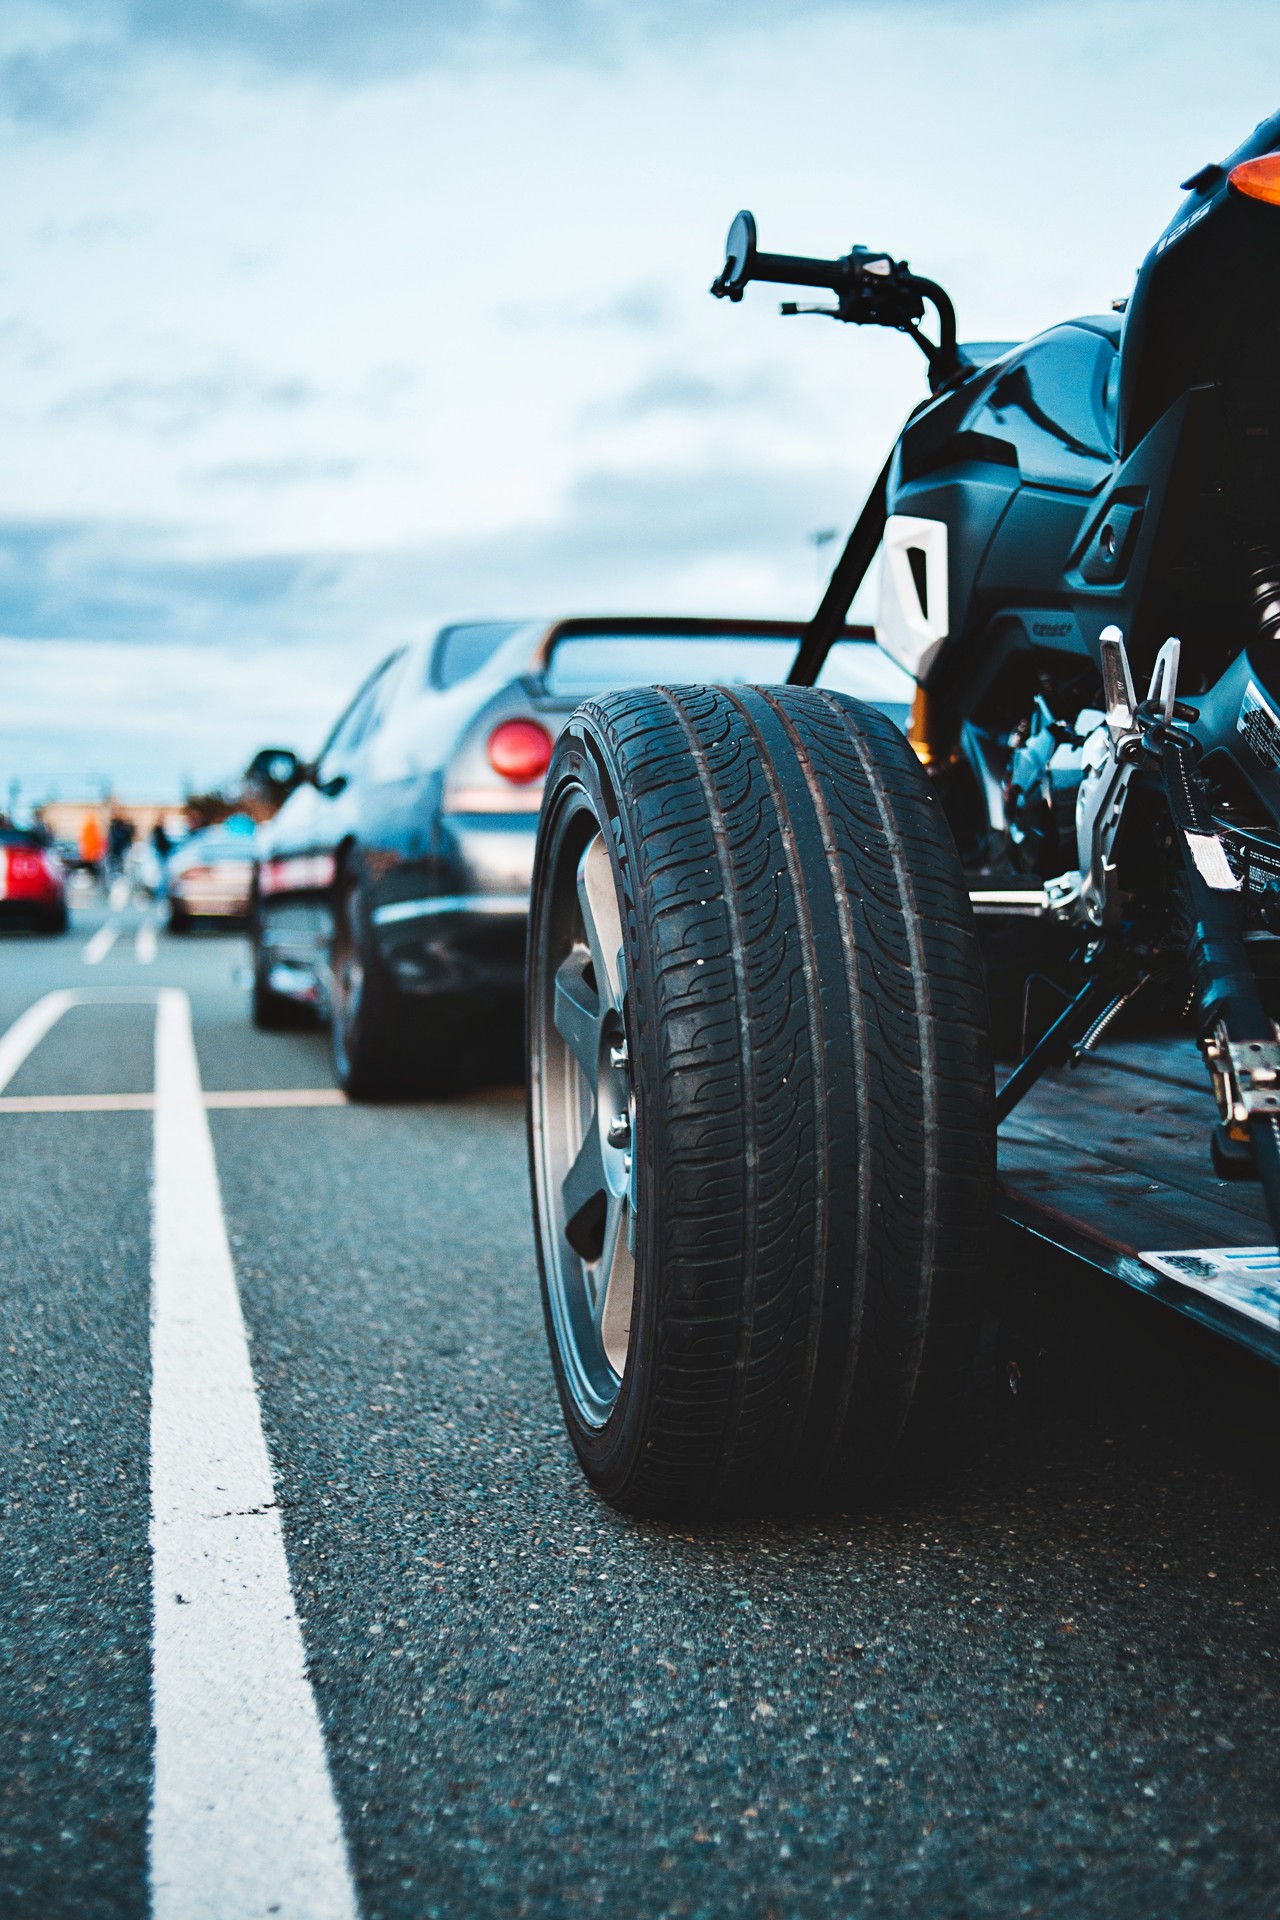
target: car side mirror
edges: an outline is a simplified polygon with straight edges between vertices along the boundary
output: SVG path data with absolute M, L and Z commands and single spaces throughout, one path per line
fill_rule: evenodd
M 310 769 L 298 754 L 291 749 L 268 747 L 257 751 L 246 770 L 244 778 L 247 784 L 279 790 L 290 790 L 309 775 Z

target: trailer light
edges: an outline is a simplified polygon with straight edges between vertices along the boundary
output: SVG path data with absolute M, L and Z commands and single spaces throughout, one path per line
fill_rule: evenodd
M 1280 153 L 1272 153 L 1239 163 L 1228 176 L 1229 186 L 1246 197 L 1280 207 Z
M 487 753 L 490 764 L 497 773 L 514 784 L 527 784 L 545 774 L 552 755 L 553 741 L 545 728 L 532 720 L 514 719 L 502 723 L 495 729 L 488 742 Z

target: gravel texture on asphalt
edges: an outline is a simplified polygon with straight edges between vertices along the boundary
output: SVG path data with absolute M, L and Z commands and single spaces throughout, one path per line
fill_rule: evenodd
M 213 1113 L 211 1125 L 306 1643 L 366 1920 L 675 1916 L 805 1920 L 810 1916 L 1257 1916 L 1279 1912 L 1275 1493 L 1174 1432 L 1116 1411 L 1087 1426 L 1056 1416 L 1029 1433 L 979 1384 L 947 1480 L 863 1512 L 711 1529 L 624 1521 L 591 1496 L 566 1445 L 547 1361 L 531 1249 L 520 1095 L 500 1090 L 434 1106 Z M 0 1745 L 0 1912 L 140 1915 L 148 1767 L 146 1544 L 147 1116 L 5 1117 L 5 1433 L 4 1735 Z M 235 1086 L 326 1084 L 324 1035 L 255 1036 L 241 1017 L 240 943 L 164 941 L 153 969 L 106 961 L 97 975 L 189 987 L 206 1085 Z M 77 984 L 78 940 L 17 990 L 0 945 L 0 1003 L 16 1011 L 49 984 Z M 94 1067 L 111 1091 L 137 1066 L 127 1022 L 111 1027 L 123 1051 Z M 31 1065 L 32 1091 L 66 1091 L 52 1050 Z

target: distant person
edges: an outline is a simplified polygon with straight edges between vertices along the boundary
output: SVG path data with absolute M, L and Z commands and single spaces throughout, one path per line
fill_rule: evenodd
M 81 826 L 79 837 L 79 857 L 84 868 L 95 878 L 99 877 L 106 849 L 101 824 L 96 812 L 87 814 Z
M 173 848 L 173 843 L 161 820 L 157 820 L 151 830 L 150 843 L 156 866 L 156 882 L 153 890 L 155 898 L 162 901 L 167 898 L 168 885 L 167 876 L 167 863 Z
M 124 874 L 129 852 L 135 837 L 135 830 L 132 822 L 119 815 L 113 815 L 109 823 L 107 838 L 107 865 L 109 874 L 113 879 Z

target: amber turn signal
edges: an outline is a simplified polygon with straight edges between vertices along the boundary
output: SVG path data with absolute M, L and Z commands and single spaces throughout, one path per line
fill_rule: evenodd
M 1229 185 L 1239 193 L 1256 200 L 1280 206 L 1280 153 L 1272 153 L 1240 163 L 1228 175 Z
M 539 724 L 530 720 L 514 719 L 499 724 L 489 739 L 487 751 L 490 764 L 499 775 L 515 784 L 526 784 L 544 775 L 551 759 L 553 743 L 550 734 Z

